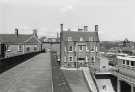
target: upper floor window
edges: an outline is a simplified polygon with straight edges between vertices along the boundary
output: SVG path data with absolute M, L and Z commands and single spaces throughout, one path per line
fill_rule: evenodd
M 129 65 L 129 60 L 128 61 L 127 59 L 126 64 Z
M 135 61 L 131 61 L 131 66 L 135 66 Z
M 83 41 L 83 37 L 80 37 L 80 41 Z
M 123 60 L 123 64 L 125 64 L 125 60 Z
M 71 45 L 69 48 L 69 51 L 73 51 L 71 50 L 73 49 Z
M 79 47 L 80 52 L 81 51 L 83 50 L 83 46 L 81 44 Z
M 72 37 L 68 37 L 68 41 L 72 41 Z

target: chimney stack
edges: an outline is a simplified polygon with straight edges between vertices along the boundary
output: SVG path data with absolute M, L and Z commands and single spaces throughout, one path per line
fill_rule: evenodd
M 62 33 L 63 30 L 63 24 L 60 24 L 60 29 Z
M 33 36 L 38 37 L 37 33 L 37 29 L 33 29 Z
M 95 31 L 98 32 L 98 25 L 95 25 Z
M 88 30 L 88 26 L 84 26 L 84 32 L 87 32 Z
M 78 28 L 78 32 L 82 32 L 83 30 L 84 29 Z
M 18 32 L 18 28 L 15 28 L 15 34 L 18 38 L 19 33 Z

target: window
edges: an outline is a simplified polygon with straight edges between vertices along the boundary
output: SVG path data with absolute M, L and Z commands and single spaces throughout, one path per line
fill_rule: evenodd
M 129 60 L 128 61 L 127 59 L 126 64 L 129 65 Z
M 135 61 L 131 61 L 131 66 L 135 66 Z
M 123 60 L 123 64 L 125 64 L 125 60 Z
M 68 41 L 72 41 L 72 37 L 68 37 Z
M 69 49 L 69 51 L 72 51 L 72 46 L 70 46 Z
M 66 55 L 64 58 L 64 62 L 66 62 Z
M 81 44 L 79 47 L 80 51 L 84 50 L 83 49 L 83 46 Z
M 34 46 L 34 51 L 38 50 L 37 49 L 37 45 Z
M 18 45 L 18 51 L 22 51 L 22 45 Z
M 30 51 L 30 47 L 28 47 L 25 49 L 29 52 Z
M 66 53 L 66 46 L 64 50 L 65 50 Z
M 69 59 L 69 61 L 73 61 L 73 57 L 70 56 Z
M 87 45 L 86 46 L 86 51 L 89 51 L 89 49 Z
M 80 41 L 83 41 L 83 37 L 80 37 Z

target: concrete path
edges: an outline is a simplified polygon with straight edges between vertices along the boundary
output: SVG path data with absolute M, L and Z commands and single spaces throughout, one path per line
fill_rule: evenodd
M 88 86 L 87 85 L 84 79 L 84 78 L 83 74 L 81 70 L 74 70 L 76 71 L 72 70 L 63 70 L 65 76 L 72 90 L 72 92 L 89 92 Z
M 96 82 L 97 80 L 98 87 L 100 91 L 101 92 L 116 92 L 114 90 L 110 79 L 97 79 Z
M 48 53 L 43 53 L 41 54 L 40 54 L 32 58 L 21 64 L 20 64 L 17 66 L 1 74 L 0 75 L 0 92 L 52 92 L 52 84 L 51 69 L 50 58 L 50 54 Z

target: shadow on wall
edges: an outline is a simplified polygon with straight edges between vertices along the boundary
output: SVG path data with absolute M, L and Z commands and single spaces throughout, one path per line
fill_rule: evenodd
M 0 59 L 0 73 L 2 73 L 15 66 L 21 63 L 26 61 L 27 60 L 40 53 L 42 52 L 30 52 L 32 53 L 28 53 L 16 56 L 12 57 L 11 57 Z

